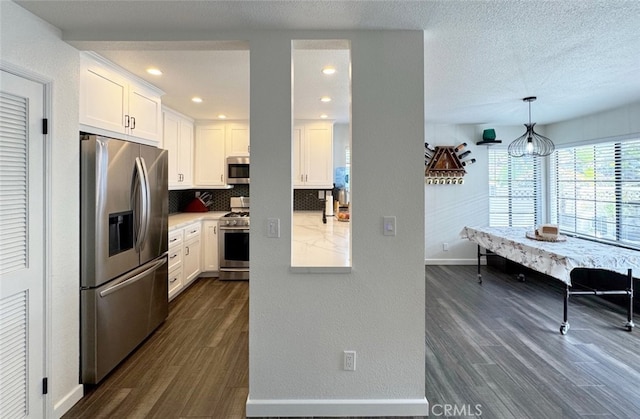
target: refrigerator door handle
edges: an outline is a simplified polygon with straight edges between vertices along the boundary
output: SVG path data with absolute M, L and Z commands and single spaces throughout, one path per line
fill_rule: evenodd
M 143 233 L 142 237 L 140 241 L 140 248 L 143 249 L 146 242 L 149 231 L 150 224 L 151 218 L 151 190 L 149 178 L 149 173 L 147 169 L 146 162 L 144 158 L 140 157 L 141 166 L 144 174 L 144 188 L 143 193 L 146 198 L 146 210 L 144 210 L 142 215 L 143 221 Z
M 166 263 L 166 258 L 163 258 L 152 263 L 150 267 L 146 265 L 130 273 L 127 277 L 123 278 L 120 282 L 104 290 L 99 293 L 100 297 L 105 297 L 119 290 L 120 289 L 130 285 L 145 277 L 162 266 L 162 265 Z
M 135 215 L 136 229 L 135 246 L 137 253 L 142 250 L 147 230 L 148 222 L 147 224 L 149 207 L 147 182 L 145 169 L 143 165 L 144 164 L 140 157 L 135 157 L 135 173 L 132 188 L 132 207 L 138 209 L 139 213 Z

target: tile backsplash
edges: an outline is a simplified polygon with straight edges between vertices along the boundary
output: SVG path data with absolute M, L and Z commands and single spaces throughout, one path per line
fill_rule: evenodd
M 322 211 L 324 207 L 324 202 L 319 200 L 318 196 L 319 190 L 311 189 L 294 189 L 294 198 L 293 207 L 294 211 Z
M 195 198 L 196 192 L 207 192 L 211 193 L 213 202 L 209 207 L 209 211 L 230 211 L 230 197 L 250 196 L 250 190 L 249 185 L 235 185 L 235 187 L 230 189 L 199 189 L 179 190 L 169 191 L 169 214 L 183 212 L 185 207 Z M 311 189 L 296 189 L 294 192 L 294 200 L 293 205 L 294 211 L 322 211 L 324 204 L 318 197 L 319 190 Z
M 195 198 L 196 192 L 208 192 L 212 194 L 212 203 L 209 207 L 209 211 L 230 211 L 230 198 L 233 197 L 245 196 L 246 197 L 250 196 L 250 190 L 249 185 L 235 185 L 235 187 L 228 189 L 201 189 L 179 190 L 169 191 L 169 214 L 183 212 L 185 207 Z

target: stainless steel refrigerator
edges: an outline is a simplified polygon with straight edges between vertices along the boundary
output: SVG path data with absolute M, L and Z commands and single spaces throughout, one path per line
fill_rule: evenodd
M 135 143 L 89 134 L 80 133 L 81 157 L 80 172 L 81 200 L 81 274 L 80 289 L 81 323 L 81 379 L 84 384 L 97 384 L 164 321 L 168 315 L 167 264 L 168 194 L 167 151 Z

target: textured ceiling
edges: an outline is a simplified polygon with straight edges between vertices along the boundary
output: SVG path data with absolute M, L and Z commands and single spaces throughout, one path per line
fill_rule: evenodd
M 277 29 L 416 29 L 425 31 L 425 114 L 428 122 L 509 125 L 527 122 L 527 107 L 521 98 L 534 95 L 539 99 L 532 106 L 532 119 L 542 125 L 612 108 L 640 100 L 640 1 L 631 0 L 499 1 L 307 1 L 98 1 L 80 0 L 76 1 L 17 1 L 21 5 L 63 31 L 63 38 L 80 46 L 82 41 L 138 41 L 146 39 L 184 40 L 211 39 L 211 32 Z M 196 66 L 206 66 L 207 55 L 216 56 L 212 51 L 201 56 L 177 58 L 186 78 L 192 83 L 207 83 L 207 78 Z M 186 81 L 169 81 L 163 89 L 169 93 L 165 101 L 174 103 L 172 84 Z M 130 58 L 122 58 L 121 64 L 133 67 L 141 64 Z M 246 79 L 247 73 L 243 70 L 230 72 L 227 77 L 238 76 Z M 140 43 L 125 43 L 128 49 L 141 49 Z M 243 81 L 228 79 L 228 86 L 242 85 Z M 113 51 L 117 42 L 102 44 Z M 249 98 L 236 99 L 240 107 Z M 175 63 L 177 59 L 166 56 L 165 61 Z M 233 42 L 221 48 L 234 49 Z M 188 88 L 181 84 L 180 91 Z

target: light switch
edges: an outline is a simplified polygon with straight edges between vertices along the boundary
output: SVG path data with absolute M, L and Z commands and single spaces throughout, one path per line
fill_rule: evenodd
M 271 218 L 267 219 L 267 237 L 272 238 L 279 238 L 280 236 L 280 220 L 277 218 Z
M 383 235 L 388 236 L 395 236 L 396 234 L 396 217 L 394 216 L 384 216 L 383 219 Z

